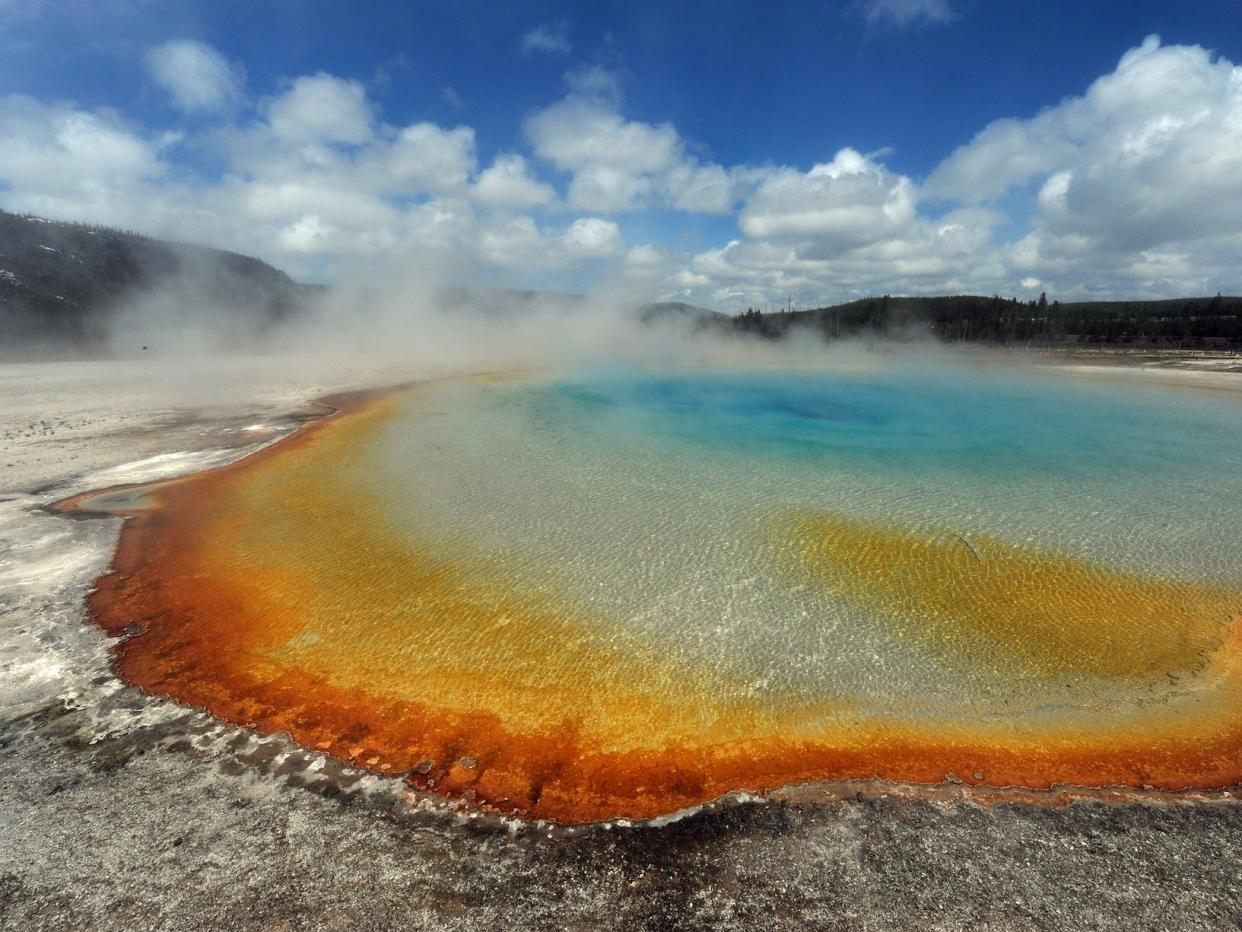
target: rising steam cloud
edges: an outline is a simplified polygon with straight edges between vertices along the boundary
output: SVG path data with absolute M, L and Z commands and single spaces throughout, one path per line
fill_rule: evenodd
M 286 363 L 337 370 L 352 365 L 407 370 L 413 375 L 616 364 L 691 365 L 787 359 L 807 353 L 824 354 L 826 343 L 814 331 L 794 332 L 775 342 L 732 331 L 723 318 L 710 320 L 693 311 L 652 313 L 622 295 L 604 292 L 581 295 L 450 288 L 422 274 L 408 274 L 392 287 L 345 284 L 304 294 L 297 307 L 273 313 L 252 297 L 227 304 L 220 300 L 209 269 L 188 267 L 179 276 L 124 296 L 107 320 L 105 343 L 113 355 L 181 358 L 256 353 Z

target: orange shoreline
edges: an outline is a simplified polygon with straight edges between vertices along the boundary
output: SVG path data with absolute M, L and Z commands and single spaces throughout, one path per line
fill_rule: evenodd
M 210 529 L 244 477 L 277 460 L 309 448 L 348 416 L 378 409 L 392 394 L 384 390 L 324 398 L 334 412 L 231 464 L 180 479 L 123 488 L 147 488 L 156 505 L 128 511 L 111 568 L 87 599 L 92 616 L 108 634 L 121 639 L 113 648 L 117 671 L 127 682 L 263 733 L 287 733 L 298 743 L 379 773 L 402 776 L 419 789 L 470 801 L 483 808 L 569 824 L 662 816 L 741 790 L 762 791 L 810 781 L 869 781 L 943 786 L 948 775 L 985 797 L 1006 786 L 1042 790 L 1065 786 L 1216 790 L 1242 786 L 1242 717 L 1228 708 L 1190 717 L 1195 724 L 1137 738 L 1129 734 L 1003 735 L 1001 731 L 912 728 L 897 722 L 869 721 L 847 743 L 800 733 L 619 751 L 599 742 L 572 719 L 520 729 L 495 709 L 463 707 L 460 695 L 441 704 L 332 683 L 322 669 L 273 668 L 251 638 L 255 629 L 278 631 L 282 639 L 301 629 L 298 604 L 262 602 L 254 593 L 279 579 L 216 571 L 222 564 Z M 1242 616 L 1217 660 L 1217 675 L 1231 685 L 1242 681 Z M 74 512 L 105 489 L 58 502 L 57 510 Z

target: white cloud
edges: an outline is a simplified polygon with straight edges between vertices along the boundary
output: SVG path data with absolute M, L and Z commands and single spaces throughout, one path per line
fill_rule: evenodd
M 171 137 L 153 137 L 127 125 L 112 111 L 84 111 L 68 103 L 44 103 L 17 93 L 0 99 L 0 175 L 17 198 L 35 196 L 97 200 L 116 190 L 120 194 L 165 173 L 166 165 L 160 160 L 160 151 Z
M 831 162 L 817 165 L 805 173 L 790 169 L 776 171 L 760 185 L 741 212 L 739 225 L 748 236 L 760 238 L 812 237 L 821 243 L 839 249 L 850 249 L 891 236 L 914 220 L 917 194 L 909 178 L 891 173 L 881 165 L 854 150 L 846 148 L 839 151 Z
M 632 248 L 627 252 L 625 260 L 626 265 L 632 268 L 649 268 L 658 266 L 664 262 L 666 258 L 663 252 L 652 244 L 642 244 Z
M 248 177 L 285 183 L 296 182 L 312 186 L 340 187 L 375 194 L 412 195 L 463 189 L 476 164 L 474 129 L 462 126 L 450 129 L 430 123 L 417 123 L 400 129 L 384 125 L 364 145 L 340 146 L 316 140 L 288 139 L 268 124 L 257 124 L 244 131 L 222 136 L 224 152 L 237 172 Z
M 524 35 L 521 41 L 521 49 L 524 54 L 541 53 L 557 56 L 566 56 L 572 51 L 572 46 L 569 40 L 567 24 L 562 23 L 554 25 L 539 25 Z
M 670 171 L 664 184 L 670 201 L 678 209 L 696 213 L 723 214 L 730 212 L 738 199 L 740 187 L 738 177 L 718 165 L 700 166 L 692 162 L 685 162 Z
M 491 225 L 483 225 L 480 237 L 480 244 L 483 255 L 490 262 L 506 268 L 522 268 L 538 263 L 538 254 L 545 246 L 542 234 L 533 218 L 525 215 L 518 215 L 503 219 Z
M 446 191 L 464 186 L 475 164 L 475 137 L 473 128 L 461 126 L 448 130 L 431 123 L 417 123 L 400 130 L 391 141 L 379 141 L 363 152 L 358 161 L 360 174 L 370 178 L 377 189 L 393 194 L 408 194 Z
M 614 110 L 596 101 L 576 96 L 571 96 L 531 117 L 526 124 L 526 130 L 537 154 L 563 169 L 572 171 L 601 166 L 633 174 L 664 171 L 676 165 L 681 157 L 681 141 L 674 127 L 667 123 L 658 125 L 626 120 Z
M 241 95 L 245 79 L 244 69 L 231 63 L 219 52 L 207 44 L 190 40 L 171 40 L 151 49 L 146 56 L 147 69 L 153 80 L 170 95 L 175 105 L 186 112 L 213 112 L 227 109 L 235 104 Z
M 490 167 L 481 173 L 475 183 L 473 193 L 475 200 L 491 208 L 501 210 L 524 210 L 545 206 L 554 200 L 555 192 L 552 187 L 531 177 L 525 159 L 519 154 L 508 153 L 497 156 Z
M 281 229 L 278 235 L 278 241 L 282 248 L 290 252 L 313 253 L 321 252 L 332 244 L 336 230 L 323 224 L 318 214 L 308 214 Z
M 761 179 L 738 216 L 744 239 L 694 255 L 670 281 L 689 299 L 731 294 L 734 301 L 788 293 L 813 301 L 886 291 L 1024 293 L 1037 287 L 1059 297 L 1106 295 L 1160 296 L 1237 290 L 1242 282 L 1236 259 L 1242 244 L 1242 108 L 1242 69 L 1195 46 L 1164 47 L 1154 37 L 1122 56 L 1116 70 L 1093 83 L 1086 91 L 1027 119 L 996 120 L 934 170 L 924 188 L 884 167 L 879 159 L 848 150 L 806 172 L 776 167 Z M 1029 206 L 1012 216 L 980 207 L 1015 192 Z M 930 198 L 955 209 L 939 215 L 919 205 Z
M 721 294 L 731 294 L 730 304 L 762 304 L 778 296 L 782 302 L 791 291 L 796 303 L 809 304 L 884 292 L 921 293 L 1010 291 L 1009 272 L 993 253 L 989 242 L 996 216 L 986 211 L 959 211 L 935 221 L 918 220 L 899 231 L 844 250 L 835 239 L 740 239 L 720 248 L 706 250 L 691 258 L 680 283 L 684 298 L 708 301 Z
M 177 136 L 136 129 L 112 111 L 87 111 L 67 103 L 48 103 L 12 95 L 0 99 L 0 206 L 53 217 L 107 223 L 260 255 L 296 275 L 319 274 L 343 264 L 402 256 L 401 265 L 418 262 L 438 274 L 486 278 L 494 268 L 516 276 L 559 274 L 583 262 L 619 256 L 624 251 L 619 231 L 612 221 L 586 217 L 547 234 L 532 217 L 513 213 L 521 202 L 540 207 L 553 190 L 529 176 L 521 155 L 502 155 L 470 185 L 475 165 L 473 129 L 418 123 L 399 129 L 376 124 L 366 142 L 343 145 L 300 134 L 293 138 L 266 123 L 210 136 L 230 168 L 215 184 L 191 186 L 179 183 L 167 151 Z M 472 204 L 477 200 L 501 212 L 480 214 Z M 359 109 L 370 114 L 371 106 L 363 96 Z
M 746 170 L 728 170 L 716 164 L 703 164 L 686 154 L 685 143 L 671 123 L 654 124 L 625 118 L 619 111 L 620 85 L 616 73 L 596 66 L 570 72 L 566 78 L 571 91 L 564 99 L 530 116 L 524 128 L 537 155 L 572 175 L 566 199 L 571 208 L 594 212 L 623 212 L 664 205 L 691 212 L 727 213 L 737 201 Z
M 1242 101 L 1242 69 L 1198 46 L 1162 46 L 1154 35 L 1122 57 L 1116 69 L 1094 82 L 1082 96 L 1070 98 L 1032 118 L 996 121 L 951 155 L 928 177 L 927 192 L 935 197 L 975 202 L 998 198 L 1015 187 L 1034 183 L 1032 231 L 1013 252 L 1014 260 L 1036 269 L 1041 263 L 1059 268 L 1058 283 L 1081 288 L 1114 286 L 1125 281 L 1130 289 L 1212 288 L 1208 278 L 1221 273 L 1219 262 L 1229 239 L 1242 234 Z M 1198 267 L 1199 277 L 1163 277 Z M 1184 259 L 1171 261 L 1171 249 Z
M 620 231 L 616 223 L 605 219 L 591 217 L 578 219 L 572 223 L 563 236 L 563 242 L 568 253 L 575 258 L 606 258 L 619 254 L 623 247 Z
M 253 232 L 276 229 L 275 244 L 297 263 L 306 254 L 359 258 L 378 255 L 417 241 L 421 231 L 473 222 L 469 205 L 462 200 L 475 165 L 474 130 L 468 127 L 445 128 L 429 123 L 418 123 L 399 129 L 381 125 L 367 143 L 343 147 L 285 138 L 268 125 L 259 125 L 226 140 L 225 153 L 232 160 L 233 174 L 220 186 L 219 195 L 237 217 L 248 219 Z M 403 201 L 423 196 L 428 202 L 404 207 Z
M 885 164 L 891 156 L 845 148 L 809 167 L 716 165 L 685 140 L 672 123 L 629 118 L 616 72 L 594 66 L 570 72 L 565 96 L 531 115 L 524 126 L 531 152 L 505 151 L 480 168 L 476 137 L 473 128 L 420 121 L 390 126 L 359 83 L 322 73 L 295 78 L 242 125 L 223 103 L 220 122 L 189 138 L 132 123 L 115 111 L 16 96 L 0 97 L 0 204 L 11 209 L 120 225 L 258 254 L 298 275 L 391 256 L 460 279 L 579 287 L 595 275 L 639 293 L 745 306 L 793 296 L 802 304 L 876 293 L 969 292 L 1023 294 L 1035 287 L 1062 301 L 1077 295 L 1167 295 L 1242 290 L 1242 213 L 1242 70 L 1196 46 L 1163 46 L 1153 37 L 1083 91 L 1033 116 L 1010 116 L 992 123 L 941 162 L 922 185 Z M 713 224 L 665 225 L 670 210 L 736 216 L 739 229 L 733 242 L 698 241 Z M 660 225 L 659 240 L 679 248 L 626 243 L 609 212 L 645 210 L 631 228 Z M 186 78 L 180 105 L 206 114 L 220 99 Z M 201 179 L 201 160 L 182 161 L 190 147 L 224 167 L 214 181 Z
M 871 24 L 886 22 L 900 27 L 923 21 L 935 23 L 946 22 L 954 18 L 956 14 L 948 0 L 856 0 L 853 6 Z
M 1055 129 L 1055 115 L 1050 111 L 1030 120 L 1002 119 L 989 124 L 970 144 L 959 148 L 933 171 L 925 186 L 926 193 L 932 197 L 977 203 L 992 199 L 1038 175 L 1049 172 L 1074 154 L 1074 146 Z
M 320 71 L 314 75 L 296 78 L 283 94 L 268 102 L 267 113 L 270 126 L 278 136 L 292 140 L 355 144 L 366 142 L 372 135 L 373 114 L 363 86 L 356 81 L 341 79 Z
M 618 71 L 598 64 L 576 66 L 565 74 L 565 83 L 573 96 L 588 99 L 615 109 L 619 107 L 623 96 L 622 74 Z
M 651 179 L 647 176 L 607 165 L 589 165 L 578 170 L 574 175 L 569 187 L 567 201 L 573 208 L 587 211 L 608 212 L 620 212 L 637 210 L 644 206 L 652 189 Z
M 526 131 L 538 155 L 562 169 L 573 173 L 567 197 L 570 206 L 577 209 L 601 212 L 631 211 L 644 207 L 655 185 L 651 176 L 668 172 L 678 167 L 684 157 L 681 139 L 671 124 L 654 125 L 625 119 L 609 104 L 600 99 L 574 93 L 561 101 L 533 115 L 526 123 Z

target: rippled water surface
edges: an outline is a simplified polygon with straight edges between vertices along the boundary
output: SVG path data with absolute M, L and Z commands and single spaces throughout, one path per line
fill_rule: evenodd
M 180 556 L 201 587 L 186 604 L 231 606 L 222 639 L 243 638 L 234 655 L 217 639 L 210 644 L 213 687 L 198 673 L 194 695 L 364 762 L 438 777 L 438 784 L 568 819 L 663 811 L 731 787 L 818 776 L 937 779 L 954 767 L 982 782 L 1228 784 L 1238 769 L 1238 619 L 1242 611 L 1242 407 L 1233 397 L 1073 381 L 1057 376 L 878 359 L 864 367 L 818 370 L 606 371 L 444 382 L 419 387 L 322 429 L 308 444 L 213 480 L 210 515 Z M 167 494 L 166 510 L 202 508 L 188 491 Z M 183 676 L 188 664 L 163 658 L 160 682 Z
M 813 512 L 907 531 L 989 559 L 973 538 L 1085 559 L 1100 567 L 1188 581 L 1242 586 L 1242 543 L 1236 530 L 1242 495 L 1242 434 L 1242 412 L 1234 400 L 1154 390 L 1141 391 L 989 372 L 916 369 L 862 373 L 778 372 L 610 373 L 494 383 L 445 385 L 410 395 L 376 443 L 376 477 L 403 531 L 447 554 L 455 548 L 526 586 L 552 586 L 596 615 L 751 678 L 758 689 L 823 689 L 886 698 L 917 684 L 931 690 L 1015 688 L 1011 669 L 997 682 L 989 670 L 945 665 L 943 657 L 903 642 L 890 621 L 803 578 L 789 517 Z

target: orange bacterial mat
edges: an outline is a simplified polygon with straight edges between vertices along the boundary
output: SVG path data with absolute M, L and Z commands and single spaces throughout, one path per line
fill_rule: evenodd
M 569 823 L 659 816 L 734 791 L 822 779 L 942 783 L 948 775 L 978 786 L 1219 788 L 1242 784 L 1242 591 L 1230 586 L 1160 579 L 1095 565 L 1083 558 L 940 529 L 911 530 L 794 506 L 774 513 L 761 532 L 782 544 L 784 580 L 876 617 L 891 637 L 949 670 L 988 670 L 997 677 L 1044 684 L 1041 701 L 957 705 L 910 697 L 888 709 L 834 690 L 758 692 L 737 676 L 654 639 L 627 632 L 551 587 L 531 589 L 394 531 L 383 501 L 362 478 L 368 468 L 362 455 L 405 396 L 372 398 L 230 466 L 148 488 L 126 521 L 111 573 L 101 578 L 88 603 L 100 625 L 119 640 L 115 664 L 127 682 L 266 733 L 287 732 L 298 742 L 377 772 L 402 775 L 421 788 L 523 815 Z

